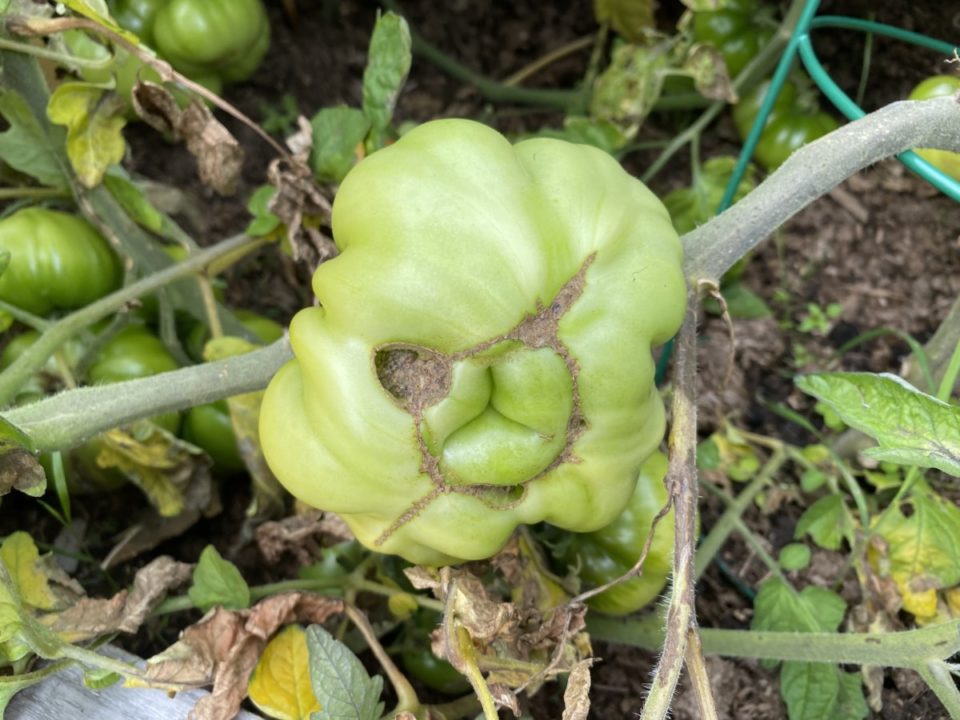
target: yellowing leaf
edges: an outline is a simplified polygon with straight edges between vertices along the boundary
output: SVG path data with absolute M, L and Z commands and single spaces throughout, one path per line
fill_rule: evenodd
M 927 487 L 918 487 L 911 496 L 897 505 L 892 506 L 879 516 L 873 528 L 874 532 L 885 540 L 887 547 L 886 560 L 889 564 L 889 574 L 898 584 L 910 587 L 915 591 L 937 588 L 951 587 L 960 583 L 960 508 L 941 497 Z
M 9 535 L 0 548 L 0 559 L 6 567 L 14 587 L 25 605 L 41 610 L 53 610 L 56 605 L 56 598 L 49 585 L 47 577 L 40 564 L 39 552 L 30 535 L 22 530 Z
M 253 673 L 248 688 L 249 697 L 262 712 L 278 720 L 308 720 L 311 713 L 320 711 L 321 707 L 312 690 L 309 674 L 309 659 L 305 631 L 298 625 L 289 625 L 272 639 L 264 650 Z
M 918 592 L 914 592 L 905 587 L 901 587 L 901 592 L 904 610 L 912 614 L 919 621 L 931 619 L 937 615 L 937 608 L 938 602 L 936 590 L 932 588 Z
M 100 183 L 107 168 L 121 161 L 124 155 L 125 145 L 121 130 L 126 123 L 123 104 L 115 95 L 107 95 L 103 88 L 89 83 L 70 82 L 61 84 L 51 95 L 47 109 L 47 115 L 52 122 L 67 127 L 67 154 L 79 180 L 87 187 L 94 187 Z
M 944 593 L 949 611 L 952 617 L 960 617 L 960 587 L 955 587 L 948 590 Z
M 206 469 L 197 464 L 197 456 L 200 452 L 161 429 L 148 423 L 142 423 L 135 426 L 135 435 L 123 429 L 113 429 L 97 437 L 101 447 L 96 460 L 101 468 L 117 468 L 146 494 L 151 503 L 163 517 L 177 516 L 186 506 L 185 493 L 192 483 L 204 481 Z

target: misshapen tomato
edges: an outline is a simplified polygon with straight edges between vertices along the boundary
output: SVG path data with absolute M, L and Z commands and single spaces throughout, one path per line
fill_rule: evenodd
M 291 324 L 290 337 L 296 358 L 276 373 L 264 395 L 259 429 L 265 457 L 280 482 L 306 503 L 338 513 L 367 547 L 421 564 L 441 565 L 490 557 L 501 548 L 518 525 L 545 522 L 573 531 L 594 531 L 616 518 L 634 492 L 639 467 L 662 440 L 665 412 L 655 385 L 651 346 L 668 340 L 682 324 L 686 293 L 681 246 L 664 205 L 603 150 L 544 137 L 512 144 L 495 130 L 471 121 L 450 119 L 425 123 L 357 164 L 341 184 L 333 210 L 333 232 L 341 254 L 318 267 L 312 285 L 321 305 L 300 311 Z

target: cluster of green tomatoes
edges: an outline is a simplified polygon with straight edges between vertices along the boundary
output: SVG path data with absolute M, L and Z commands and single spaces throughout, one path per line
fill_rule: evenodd
M 772 171 L 778 167 L 797 149 L 837 128 L 839 124 L 832 116 L 821 110 L 816 92 L 806 75 L 795 70 L 781 89 L 771 110 L 755 150 L 755 158 L 766 169 Z M 756 0 L 728 0 L 720 10 L 696 12 L 692 21 L 694 41 L 713 45 L 723 58 L 730 76 L 735 78 L 758 53 L 773 35 L 768 9 Z M 733 109 L 734 124 L 741 140 L 745 140 L 753 125 L 770 84 L 763 82 L 743 95 Z M 907 99 L 918 100 L 953 95 L 960 89 L 960 77 L 953 75 L 939 75 L 922 80 L 913 90 Z M 960 155 L 947 151 L 921 149 L 918 154 L 937 168 L 960 180 Z
M 0 250 L 10 254 L 9 265 L 0 276 L 0 299 L 41 318 L 78 309 L 117 289 L 122 281 L 121 262 L 104 238 L 87 221 L 65 212 L 33 206 L 17 211 L 0 221 Z M 157 300 L 148 296 L 138 310 L 130 311 L 127 325 L 112 327 L 109 322 L 95 326 L 85 340 L 71 342 L 60 356 L 72 378 L 79 367 L 82 376 L 75 379 L 91 384 L 104 384 L 145 377 L 177 369 L 180 365 L 156 332 Z M 193 408 L 183 413 L 169 413 L 153 418 L 155 424 L 205 450 L 222 473 L 236 473 L 244 468 L 233 433 L 227 404 L 223 401 Z M 283 327 L 270 319 L 238 309 L 234 314 L 260 343 L 270 343 L 283 335 Z M 181 318 L 182 345 L 191 358 L 201 362 L 203 347 L 209 335 L 204 324 Z M 37 329 L 20 328 L 0 353 L 0 371 L 17 359 L 41 335 Z M 39 377 L 22 390 L 17 399 L 21 403 L 37 400 L 49 388 L 51 379 L 62 377 L 63 369 L 52 359 Z M 167 246 L 173 259 L 182 259 L 186 251 L 178 246 Z M 81 460 L 94 458 L 89 448 L 77 455 Z M 87 470 L 96 470 L 86 461 Z

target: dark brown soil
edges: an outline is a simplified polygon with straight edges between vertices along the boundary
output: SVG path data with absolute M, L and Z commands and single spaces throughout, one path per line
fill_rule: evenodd
M 730 384 L 722 388 L 722 371 L 731 348 L 726 329 L 717 318 L 704 318 L 701 346 L 702 432 L 707 433 L 725 416 L 746 429 L 802 444 L 810 442 L 810 435 L 772 410 L 777 402 L 808 415 L 813 402 L 792 387 L 794 373 L 832 366 L 852 370 L 897 371 L 909 348 L 894 336 L 880 337 L 834 359 L 835 349 L 862 332 L 881 327 L 895 328 L 926 341 L 960 291 L 960 206 L 928 187 L 894 162 L 885 162 L 850 179 L 836 192 L 807 208 L 755 253 L 743 281 L 774 309 L 774 318 L 735 322 L 735 367 Z M 295 20 L 285 15 L 279 2 L 270 5 L 275 38 L 265 65 L 250 82 L 231 91 L 228 99 L 258 121 L 288 93 L 305 116 L 337 103 L 359 104 L 366 46 L 377 11 L 377 4 L 352 0 L 316 2 L 301 0 Z M 546 53 L 596 30 L 588 0 L 548 3 L 457 0 L 446 4 L 409 0 L 403 6 L 414 28 L 463 64 L 492 78 L 504 78 Z M 226 121 L 248 153 L 237 197 L 221 198 L 195 181 L 193 162 L 181 147 L 165 144 L 147 127 L 131 127 L 129 167 L 145 176 L 181 190 L 184 226 L 204 245 L 242 230 L 248 219 L 243 200 L 262 182 L 272 151 L 250 131 L 232 121 Z M 556 112 L 490 106 L 478 93 L 418 58 L 396 112 L 400 121 L 450 116 L 476 117 L 508 131 L 561 123 Z M 284 321 L 311 300 L 308 274 L 271 249 L 241 263 L 229 274 L 228 300 Z M 731 539 L 721 554 L 724 570 L 713 566 L 699 584 L 698 615 L 703 626 L 745 628 L 752 617 L 751 603 L 741 588 L 755 588 L 765 575 L 764 567 L 741 540 Z M 590 718 L 634 718 L 639 711 L 657 657 L 630 647 L 597 645 Z M 752 662 L 712 658 L 707 662 L 722 718 L 777 720 L 786 716 L 775 672 Z M 251 583 L 273 579 L 252 550 L 243 512 L 249 498 L 245 489 L 227 491 L 224 512 L 158 549 L 192 561 L 210 541 L 237 561 Z M 864 106 L 869 110 L 904 96 L 920 77 L 947 70 L 934 54 L 885 40 L 876 40 Z M 838 0 L 823 3 L 822 13 L 866 16 L 936 36 L 957 35 L 957 18 L 945 15 L 948 3 Z M 882 710 L 871 717 L 893 720 L 946 717 L 939 703 L 915 676 L 901 671 L 886 673 Z M 808 501 L 785 489 L 774 505 L 752 509 L 744 518 L 773 553 L 792 540 L 793 526 Z M 824 31 L 815 46 L 838 83 L 853 92 L 859 79 L 864 39 L 856 33 Z M 104 512 L 82 498 L 78 502 L 97 530 L 91 544 L 100 545 L 122 529 L 123 507 L 137 501 L 132 490 Z M 571 87 L 581 79 L 589 61 L 589 48 L 553 65 L 533 80 L 538 86 Z M 837 302 L 843 310 L 822 332 L 800 332 L 796 327 L 812 303 L 822 308 Z M 558 718 L 562 711 L 562 689 L 550 684 L 529 702 L 534 718 Z M 703 139 L 702 157 L 736 151 L 734 132 L 727 119 Z M 684 155 L 651 184 L 660 193 L 690 182 Z M 133 650 L 146 653 L 171 641 L 179 628 L 169 625 L 133 643 Z M 813 564 L 826 582 L 844 582 L 842 562 L 826 553 Z M 682 686 L 673 717 L 683 720 L 697 716 L 693 697 Z M 712 496 L 702 501 L 702 528 L 707 532 L 723 508 Z M 104 587 L 123 585 L 131 571 L 120 568 L 107 582 L 94 570 L 84 579 Z M 652 117 L 649 132 L 662 138 L 671 136 L 671 118 Z M 55 537 L 57 524 L 44 514 L 33 531 L 37 537 Z M 5 498 L 5 515 L 27 505 L 26 499 Z M 648 157 L 628 157 L 626 167 L 640 173 Z M 675 3 L 665 3 L 664 17 L 680 14 Z

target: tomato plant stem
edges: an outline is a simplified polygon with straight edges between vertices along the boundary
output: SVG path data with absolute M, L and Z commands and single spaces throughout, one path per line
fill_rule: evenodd
M 420 709 L 420 702 L 415 690 L 407 679 L 400 671 L 384 649 L 365 615 L 354 606 L 347 604 L 344 609 L 347 616 L 354 625 L 360 632 L 390 681 L 397 695 L 397 706 L 394 714 L 405 712 L 414 714 Z
M 745 198 L 723 213 L 683 237 L 686 254 L 684 264 L 689 278 L 718 278 L 736 262 L 794 214 L 856 172 L 880 160 L 914 147 L 942 149 L 960 152 L 960 110 L 954 98 L 945 97 L 918 101 L 903 101 L 890 104 L 799 149 L 774 173 Z M 819 172 L 811 173 L 810 167 L 820 168 Z
M 0 188 L 0 200 L 31 199 L 36 199 L 67 198 L 71 195 L 69 191 L 57 188 L 43 187 L 12 187 L 8 188 Z
M 738 520 L 760 492 L 766 488 L 770 481 L 780 470 L 786 458 L 786 453 L 782 446 L 775 449 L 772 455 L 760 471 L 742 491 L 732 500 L 724 494 L 724 498 L 727 502 L 727 509 L 698 547 L 695 568 L 695 577 L 700 578 L 730 534 L 737 526 L 736 520 Z M 703 484 L 711 490 L 717 490 L 707 483 Z
M 674 503 L 676 535 L 671 590 L 666 620 L 666 634 L 661 657 L 651 684 L 651 689 L 641 714 L 642 720 L 661 720 L 667 716 L 687 651 L 688 633 L 696 630 L 694 599 L 694 557 L 696 545 L 697 508 L 696 433 L 696 330 L 700 288 L 694 285 L 688 292 L 686 315 L 678 336 L 672 411 L 672 424 L 669 437 L 670 459 L 667 481 Z M 701 703 L 701 711 L 707 709 Z
M 871 633 L 805 633 L 701 628 L 700 633 L 705 654 L 779 661 L 792 661 L 891 666 L 916 669 L 928 663 L 945 660 L 960 651 L 960 618 L 946 623 L 906 631 Z M 592 638 L 655 650 L 663 645 L 664 633 L 661 616 L 653 614 L 642 618 L 625 620 L 593 615 L 587 617 L 587 628 Z
M 5 38 L 0 37 L 0 49 L 8 50 L 53 61 L 60 65 L 68 67 L 80 67 L 98 69 L 105 67 L 112 61 L 112 57 L 105 60 L 84 58 L 55 51 L 42 47 Z
M 591 47 L 595 41 L 594 35 L 579 38 L 549 52 L 503 80 L 503 86 L 516 86 L 528 79 L 550 65 L 564 58 L 581 50 Z

